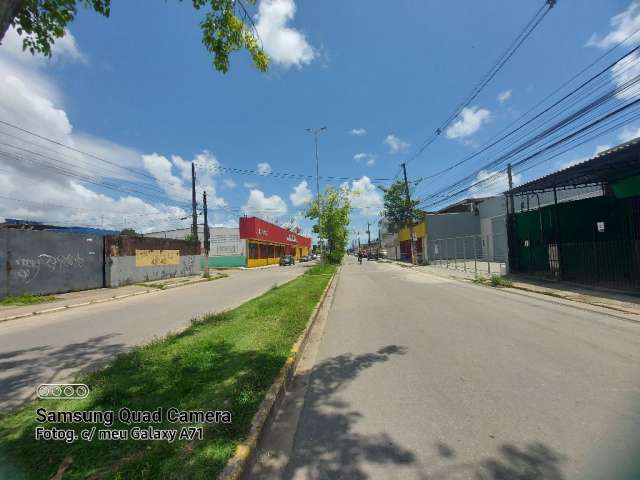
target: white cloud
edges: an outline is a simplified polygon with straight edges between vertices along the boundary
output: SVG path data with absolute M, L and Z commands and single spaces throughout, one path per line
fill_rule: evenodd
M 269 163 L 265 162 L 262 162 L 257 164 L 257 166 L 256 170 L 258 174 L 263 175 L 269 175 L 272 171 L 272 169 Z
M 257 183 L 253 182 L 243 182 L 243 186 L 248 189 L 252 189 L 256 187 L 257 185 Z
M 502 171 L 486 171 L 484 170 L 479 172 L 473 183 L 484 181 L 487 181 L 478 185 L 471 187 L 469 191 L 472 197 L 478 197 L 498 195 L 506 191 L 509 187 L 508 176 L 506 172 Z M 521 174 L 513 174 L 512 178 L 514 187 L 521 182 Z
M 636 51 L 615 65 L 612 69 L 611 74 L 613 82 L 618 88 L 622 87 L 625 83 L 633 81 L 640 73 L 640 56 Z M 624 99 L 634 99 L 640 92 L 640 86 L 636 83 L 635 85 L 627 86 L 625 90 L 619 92 L 615 95 L 619 98 Z
M 294 18 L 296 11 L 296 6 L 293 0 L 261 0 L 258 8 L 258 12 L 255 21 L 255 26 L 259 39 L 266 53 L 272 61 L 286 68 L 293 66 L 300 68 L 314 60 L 316 54 L 303 33 L 286 25 Z
M 277 195 L 266 197 L 262 191 L 256 189 L 252 189 L 246 202 L 242 208 L 244 214 L 252 216 L 257 216 L 273 220 L 287 213 L 287 206 L 283 199 Z
M 600 153 L 611 148 L 611 145 L 598 145 L 596 146 L 592 155 L 588 157 L 582 157 L 567 161 L 561 163 L 558 168 L 561 169 L 565 169 L 575 165 L 591 159 L 596 156 Z
M 605 49 L 613 46 L 625 40 L 640 28 L 640 2 L 636 0 L 632 2 L 625 11 L 612 17 L 610 23 L 612 30 L 606 35 L 593 34 L 588 41 L 586 45 Z M 621 87 L 625 83 L 630 81 L 640 74 L 640 56 L 636 51 L 629 56 L 615 65 L 612 69 L 611 74 L 612 80 L 617 87 Z M 618 92 L 616 97 L 627 100 L 634 98 L 640 93 L 640 88 L 637 84 L 627 88 L 627 91 Z M 636 44 L 640 43 L 640 36 L 634 35 L 633 40 L 626 43 Z
M 619 140 L 623 143 L 634 139 L 640 136 L 640 127 L 635 128 L 630 126 L 625 126 L 618 136 Z
M 483 123 L 485 123 L 489 121 L 491 115 L 489 110 L 480 108 L 476 106 L 463 108 L 457 120 L 447 128 L 446 133 L 447 138 L 452 139 L 463 139 L 472 135 L 480 129 Z
M 236 187 L 237 186 L 236 182 L 232 179 L 231 178 L 227 178 L 223 180 L 223 183 L 227 188 L 232 189 Z
M 309 203 L 313 197 L 306 180 L 304 180 L 294 187 L 294 191 L 289 196 L 291 201 L 294 206 L 300 206 Z
M 366 165 L 369 166 L 373 166 L 375 163 L 376 158 L 373 154 L 367 153 L 358 153 L 353 156 L 353 159 L 358 163 L 364 160 L 366 160 Z
M 621 13 L 614 16 L 610 19 L 610 23 L 612 30 L 607 34 L 603 36 L 595 33 L 591 36 L 587 43 L 588 46 L 594 46 L 605 49 L 613 46 L 625 40 L 640 28 L 640 2 L 636 1 L 632 1 L 626 10 Z M 634 43 L 638 43 L 638 37 L 635 37 Z
M 157 183 L 173 200 L 186 202 L 191 199 L 191 164 L 195 163 L 197 167 L 196 175 L 198 191 L 206 191 L 209 207 L 217 207 L 226 205 L 225 200 L 216 194 L 216 185 L 213 177 L 218 173 L 216 167 L 220 164 L 211 153 L 205 150 L 197 155 L 192 161 L 187 161 L 176 155 L 172 155 L 170 160 L 164 156 L 155 153 L 148 155 L 142 155 L 142 160 L 145 168 L 155 179 Z M 175 169 L 179 175 L 173 174 Z
M 352 135 L 359 136 L 361 136 L 366 135 L 367 131 L 366 129 L 362 128 L 353 128 L 355 129 L 351 129 L 348 133 Z
M 353 181 L 349 187 L 345 182 L 344 186 L 348 186 L 350 197 L 352 207 L 364 216 L 377 216 L 383 207 L 383 201 L 382 194 L 366 175 L 358 179 Z
M 505 102 L 511 98 L 512 94 L 512 90 L 507 90 L 502 92 L 498 95 L 498 99 L 501 104 Z
M 406 151 L 410 146 L 410 144 L 402 140 L 393 134 L 390 134 L 385 138 L 384 143 L 388 145 L 390 153 L 394 154 Z
M 88 152 L 108 162 L 101 161 L 5 126 L 0 129 L 0 141 L 13 145 L 0 147 L 3 154 L 0 175 L 0 192 L 9 199 L 0 200 L 0 217 L 24 218 L 64 225 L 102 226 L 106 228 L 119 229 L 128 226 L 142 232 L 179 227 L 185 224 L 180 218 L 188 215 L 183 207 L 172 205 L 172 198 L 185 198 L 185 166 L 179 157 L 172 157 L 172 161 L 157 154 L 143 155 L 135 149 L 101 138 L 76 131 L 63 105 L 64 96 L 47 74 L 47 69 L 57 62 L 65 61 L 86 62 L 84 56 L 70 33 L 56 41 L 52 60 L 22 51 L 20 37 L 10 28 L 0 48 L 0 117 L 20 127 L 74 148 Z M 219 205 L 225 201 L 217 198 L 211 175 L 203 174 L 201 180 L 206 184 L 211 184 L 210 197 L 213 205 Z M 73 176 L 81 176 L 91 180 L 87 185 Z M 121 191 L 110 190 L 103 185 L 117 185 Z M 211 155 L 203 151 L 201 158 L 210 159 Z M 147 164 L 152 172 L 152 176 L 145 172 Z M 163 195 L 162 188 L 172 193 Z M 36 152 L 30 154 L 20 148 Z M 36 153 L 47 155 L 46 159 Z M 69 175 L 61 174 L 64 169 Z

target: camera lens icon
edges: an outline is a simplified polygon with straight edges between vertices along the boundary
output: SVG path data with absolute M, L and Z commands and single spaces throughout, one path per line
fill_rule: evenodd
M 41 399 L 79 399 L 86 398 L 89 393 L 89 387 L 84 384 L 41 384 L 36 387 L 36 396 Z

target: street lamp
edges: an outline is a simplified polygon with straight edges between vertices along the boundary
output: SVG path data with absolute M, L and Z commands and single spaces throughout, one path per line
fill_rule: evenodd
M 318 145 L 318 135 L 328 128 L 326 127 L 314 128 L 306 128 L 305 130 L 313 135 L 314 135 L 315 148 L 316 170 L 316 180 L 317 198 L 319 213 L 319 217 L 321 213 L 320 193 L 319 186 L 319 168 Z M 319 233 L 319 242 L 321 257 L 323 252 L 322 238 Z M 318 222 L 320 223 L 320 218 L 318 218 Z

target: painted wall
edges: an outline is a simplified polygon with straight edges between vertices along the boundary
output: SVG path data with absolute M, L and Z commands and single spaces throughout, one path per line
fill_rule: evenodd
M 114 237 L 105 237 L 105 287 L 115 287 L 130 284 L 199 274 L 201 269 L 200 244 L 176 239 L 141 237 L 112 236 Z
M 103 238 L 95 235 L 85 235 L 46 231 L 3 229 L 0 233 L 0 297 L 28 294 L 51 294 L 103 287 Z

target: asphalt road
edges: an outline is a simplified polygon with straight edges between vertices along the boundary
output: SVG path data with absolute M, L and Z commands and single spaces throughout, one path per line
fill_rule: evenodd
M 321 479 L 540 480 L 640 478 L 629 472 L 640 451 L 640 324 L 527 296 L 429 275 L 394 265 L 365 261 L 361 266 L 349 259 L 343 269 L 304 393 L 292 392 L 261 445 L 260 458 L 280 459 L 265 469 L 260 459 L 249 478 Z
M 255 270 L 229 271 L 229 277 L 221 279 L 95 305 L 0 323 L 0 411 L 11 410 L 33 396 L 37 384 L 44 383 L 55 383 L 68 379 L 78 370 L 98 365 L 122 351 L 188 325 L 191 319 L 200 315 L 234 307 L 265 292 L 275 284 L 281 284 L 305 272 L 305 264 L 289 267 L 275 267 Z

